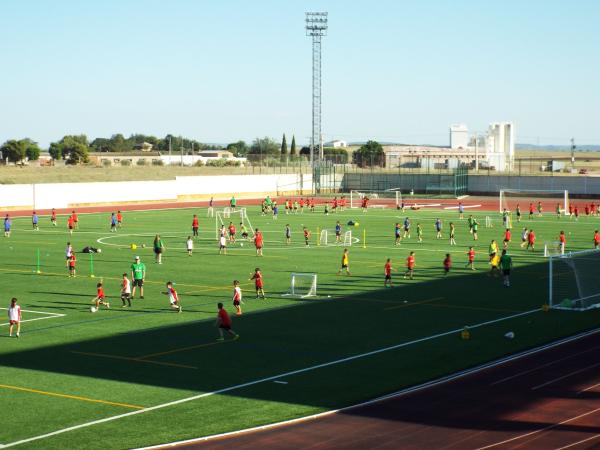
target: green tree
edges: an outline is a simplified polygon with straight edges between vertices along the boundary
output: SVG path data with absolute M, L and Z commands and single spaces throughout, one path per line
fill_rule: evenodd
M 253 142 L 249 150 L 249 154 L 260 155 L 268 155 L 273 156 L 279 154 L 280 150 L 279 146 L 273 139 L 268 137 L 262 138 L 256 138 Z
M 62 157 L 63 148 L 61 143 L 60 145 L 59 141 L 54 143 L 51 143 L 49 147 L 49 153 L 51 157 L 55 160 L 60 160 Z
M 63 137 L 59 142 L 50 144 L 49 152 L 54 159 L 60 159 L 61 156 L 69 164 L 76 164 L 88 161 L 89 145 L 88 146 L 87 136 L 83 135 L 69 135 Z
M 286 138 L 285 133 L 283 135 L 281 146 L 281 161 L 284 162 L 285 162 L 287 158 L 288 150 Z
M 1 151 L 4 158 L 11 162 L 18 163 L 23 161 L 26 156 L 26 150 L 27 148 L 25 140 L 14 140 L 14 139 L 5 142 L 0 148 L 0 152 Z
M 39 159 L 40 154 L 41 150 L 37 143 L 29 139 L 24 139 L 23 142 L 24 140 L 26 147 L 26 151 L 25 149 L 26 156 L 29 161 L 34 161 Z
M 295 135 L 293 135 L 290 150 L 290 156 L 296 156 L 296 146 Z
M 382 146 L 376 141 L 370 140 L 353 153 L 353 162 L 358 165 L 362 167 L 370 166 L 374 166 L 378 165 L 383 166 L 385 165 L 385 155 Z
M 234 154 L 234 156 L 239 157 L 245 157 L 247 154 L 249 150 L 248 146 L 245 141 L 241 140 L 236 142 L 228 144 L 226 148 L 226 149 Z

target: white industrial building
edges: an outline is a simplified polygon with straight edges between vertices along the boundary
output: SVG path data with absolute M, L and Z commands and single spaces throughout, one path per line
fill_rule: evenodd
M 386 155 L 386 166 L 390 168 L 397 167 L 406 167 L 434 169 L 455 168 L 461 165 L 466 165 L 474 169 L 492 169 L 500 172 L 514 170 L 515 134 L 514 124 L 510 122 L 498 122 L 490 124 L 485 136 L 479 134 L 470 136 L 466 124 L 456 124 L 450 126 L 450 146 L 394 145 L 384 146 L 384 151 Z

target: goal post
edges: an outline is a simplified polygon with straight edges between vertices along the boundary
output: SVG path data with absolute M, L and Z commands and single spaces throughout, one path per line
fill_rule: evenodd
M 505 210 L 511 211 L 515 209 L 519 201 L 528 202 L 535 202 L 536 208 L 538 201 L 546 204 L 544 209 L 551 214 L 555 212 L 554 205 L 559 204 L 563 215 L 568 214 L 569 202 L 569 197 L 568 190 L 540 190 L 518 189 L 501 189 L 499 192 L 499 212 L 501 213 Z M 520 205 L 524 213 L 527 209 L 527 205 Z M 552 201 L 552 205 L 547 204 Z
M 238 232 L 239 232 L 239 224 L 242 223 L 246 228 L 249 235 L 254 235 L 254 229 L 248 217 L 246 208 L 241 208 L 234 210 L 227 207 L 221 211 L 217 211 L 215 215 L 215 236 L 217 240 L 220 238 L 220 230 L 221 226 L 227 226 L 226 223 L 231 222 L 235 225 Z
M 583 311 L 595 308 L 600 308 L 600 278 L 597 274 L 597 268 L 600 263 L 600 249 L 594 249 L 567 253 L 563 255 L 552 255 L 548 256 L 549 278 L 549 294 L 548 304 L 552 309 Z
M 319 241 L 318 245 L 320 245 L 324 246 L 328 245 L 328 230 L 325 229 L 320 231 Z
M 344 233 L 344 243 L 343 245 L 347 247 L 352 246 L 352 232 L 353 231 L 349 230 Z
M 395 208 L 402 203 L 402 195 L 400 189 L 391 189 L 387 190 L 350 190 L 350 208 L 360 208 L 362 204 L 362 200 L 366 197 L 369 199 L 368 206 L 371 207 L 378 207 L 382 208 L 389 207 Z
M 283 296 L 289 296 L 302 298 L 313 297 L 317 295 L 317 273 L 291 273 L 290 288 L 288 292 Z

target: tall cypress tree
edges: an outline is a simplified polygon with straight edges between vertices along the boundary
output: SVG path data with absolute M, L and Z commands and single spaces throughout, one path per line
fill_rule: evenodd
M 296 151 L 296 146 L 295 135 L 293 135 L 291 144 L 290 153 L 291 156 L 296 156 L 297 152 Z
M 282 162 L 286 161 L 288 151 L 286 137 L 284 132 L 281 145 L 281 160 Z

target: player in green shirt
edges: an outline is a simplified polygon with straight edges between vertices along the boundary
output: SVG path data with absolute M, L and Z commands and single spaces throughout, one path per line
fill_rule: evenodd
M 503 285 L 506 287 L 510 287 L 510 282 L 509 278 L 510 274 L 510 271 L 512 267 L 512 258 L 508 255 L 506 250 L 503 250 L 500 260 L 500 267 L 502 272 L 503 280 Z
M 230 200 L 230 208 L 234 210 L 235 210 L 236 206 L 236 200 L 234 196 L 232 196 L 232 198 Z
M 469 233 L 473 233 L 473 225 L 475 221 L 475 220 L 472 215 L 469 215 L 467 222 L 469 227 Z
M 139 286 L 140 288 L 140 298 L 144 300 L 143 288 L 143 284 L 145 279 L 146 273 L 146 268 L 145 264 L 140 262 L 140 257 L 136 255 L 135 261 L 131 266 L 131 277 L 133 281 L 133 287 L 131 297 L 133 299 L 136 291 L 136 287 Z
M 472 230 L 472 232 L 474 240 L 478 240 L 478 228 L 479 224 L 475 218 L 473 221 Z
M 420 244 L 423 240 L 423 232 L 422 227 L 419 222 L 417 224 L 416 228 L 418 241 Z

